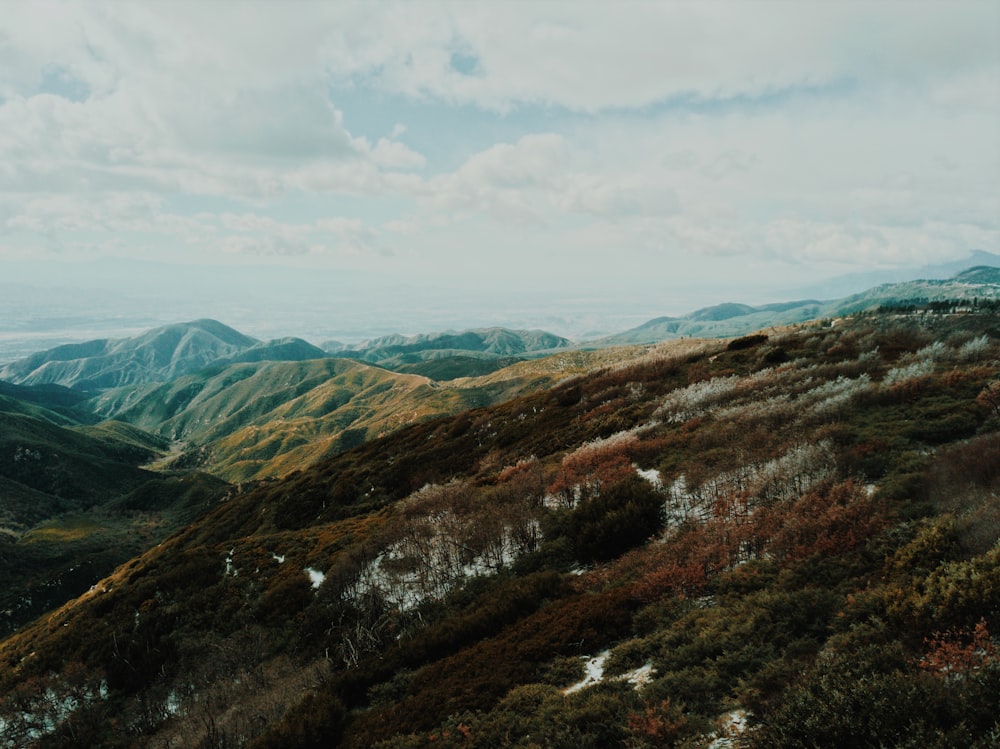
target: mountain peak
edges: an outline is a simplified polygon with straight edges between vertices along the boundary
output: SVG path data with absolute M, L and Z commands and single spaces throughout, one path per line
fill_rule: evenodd
M 97 390 L 129 384 L 162 381 L 195 371 L 216 361 L 233 357 L 258 344 L 257 340 L 213 319 L 201 319 L 190 322 L 172 324 L 153 329 L 134 337 L 119 339 L 103 339 L 57 347 L 11 363 L 0 368 L 0 378 L 22 385 L 56 384 L 79 389 Z

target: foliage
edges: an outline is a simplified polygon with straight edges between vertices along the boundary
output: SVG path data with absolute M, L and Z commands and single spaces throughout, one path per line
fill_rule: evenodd
M 1000 737 L 995 705 L 1000 682 L 995 634 L 1000 626 L 1000 432 L 989 394 L 1000 373 L 995 318 L 988 314 L 908 314 L 896 311 L 758 335 L 737 343 L 692 346 L 682 355 L 652 349 L 554 386 L 452 416 L 424 420 L 320 461 L 282 480 L 234 489 L 203 516 L 108 575 L 94 590 L 0 642 L 0 719 L 45 713 L 43 696 L 76 682 L 63 663 L 77 662 L 90 688 L 107 694 L 72 711 L 43 739 L 49 746 L 70 746 L 83 735 L 94 746 L 624 746 L 816 746 L 987 747 Z M 129 491 L 130 512 L 150 512 L 163 486 Z M 605 665 L 595 683 L 567 694 L 585 663 Z M 48 526 L 64 534 L 89 526 Z

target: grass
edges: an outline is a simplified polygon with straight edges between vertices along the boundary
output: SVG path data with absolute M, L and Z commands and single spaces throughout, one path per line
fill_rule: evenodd
M 27 532 L 23 538 L 23 543 L 68 543 L 82 540 L 99 532 L 105 530 L 106 526 L 89 517 L 71 516 L 64 516 L 57 519 L 45 522 Z

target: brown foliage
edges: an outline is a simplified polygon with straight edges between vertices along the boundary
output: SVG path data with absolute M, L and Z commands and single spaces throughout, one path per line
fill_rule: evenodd
M 824 490 L 810 492 L 790 505 L 767 509 L 762 524 L 777 526 L 768 545 L 769 552 L 784 563 L 818 554 L 833 555 L 843 553 L 856 547 L 883 528 L 886 522 L 864 488 L 848 481 Z
M 642 713 L 629 713 L 627 723 L 629 733 L 637 739 L 643 742 L 651 742 L 657 746 L 665 746 L 672 743 L 682 736 L 687 727 L 688 721 L 681 710 L 673 706 L 669 698 L 656 705 L 646 707 Z
M 974 627 L 937 633 L 926 640 L 927 652 L 919 663 L 920 667 L 943 679 L 958 679 L 972 672 L 1000 662 L 1000 651 L 990 634 L 985 619 L 981 619 Z
M 976 401 L 979 405 L 992 411 L 994 415 L 1000 415 L 1000 380 L 995 380 L 985 387 L 979 394 Z

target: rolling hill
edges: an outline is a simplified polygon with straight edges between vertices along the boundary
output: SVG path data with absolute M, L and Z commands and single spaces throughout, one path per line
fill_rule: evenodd
M 408 336 L 400 335 L 390 335 L 351 346 L 331 342 L 327 348 L 331 354 L 358 359 L 392 369 L 402 365 L 412 365 L 426 360 L 458 356 L 485 358 L 489 359 L 518 356 L 536 356 L 571 346 L 570 340 L 539 330 L 511 330 L 503 328 L 488 328 L 471 330 L 455 333 L 451 332 Z

